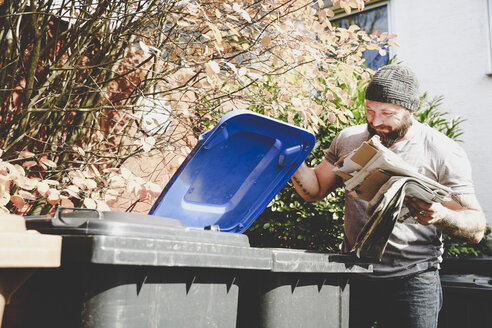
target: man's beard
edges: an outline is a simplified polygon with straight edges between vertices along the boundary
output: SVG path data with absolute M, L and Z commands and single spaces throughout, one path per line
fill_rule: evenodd
M 369 122 L 367 122 L 367 128 L 371 136 L 375 135 L 377 134 L 380 138 L 382 144 L 386 147 L 390 147 L 396 143 L 397 141 L 405 136 L 412 124 L 412 120 L 409 112 L 404 118 L 400 126 L 390 132 L 384 133 L 378 133 L 373 125 Z M 382 125 L 376 128 L 390 128 Z

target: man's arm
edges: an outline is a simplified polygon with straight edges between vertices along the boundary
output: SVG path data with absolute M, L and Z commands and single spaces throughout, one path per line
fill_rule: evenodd
M 314 169 L 309 168 L 304 162 L 299 168 L 292 177 L 292 181 L 296 190 L 302 198 L 308 201 L 317 201 L 323 199 L 326 195 L 337 187 L 341 182 L 341 180 L 333 171 L 334 166 L 325 159 Z
M 477 199 L 475 194 L 462 194 L 460 195 L 453 195 L 453 200 L 448 202 L 430 204 L 415 198 L 408 200 L 406 204 L 413 215 L 417 218 L 419 223 L 425 225 L 433 224 L 439 229 L 451 236 L 463 238 L 472 243 L 476 243 L 480 242 L 484 235 L 486 228 L 486 219 L 483 211 Z

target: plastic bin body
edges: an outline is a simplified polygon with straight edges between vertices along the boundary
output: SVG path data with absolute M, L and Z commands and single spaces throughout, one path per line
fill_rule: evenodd
M 185 228 L 179 221 L 144 215 L 112 212 L 102 213 L 103 217 L 88 219 L 84 216 L 92 216 L 90 211 L 63 218 L 53 219 L 34 218 L 26 221 L 28 225 L 46 233 L 63 235 L 62 256 L 62 265 L 60 269 L 47 269 L 36 272 L 16 295 L 5 316 L 6 327 L 85 327 L 89 328 L 138 327 L 234 327 L 237 319 L 238 293 L 238 273 L 242 270 L 268 270 L 271 265 L 271 256 L 268 250 L 251 248 L 245 235 Z
M 238 327 L 269 327 L 273 328 L 298 327 L 348 327 L 349 286 L 347 284 L 347 277 L 335 274 L 289 273 L 277 273 L 271 272 L 265 273 L 255 272 L 248 283 L 256 288 L 241 288 L 238 321 Z M 243 296 L 243 291 L 250 294 Z
M 257 271 L 240 282 L 239 310 L 237 327 L 269 327 L 273 328 L 298 327 L 320 327 L 347 328 L 349 323 L 349 277 L 351 273 L 355 274 L 365 272 L 371 272 L 372 266 L 354 263 L 358 262 L 352 257 L 340 255 L 294 250 L 272 249 L 272 268 L 270 272 L 264 272 Z
M 443 306 L 440 313 L 438 328 L 477 328 L 492 327 L 492 276 L 482 276 L 470 274 L 443 274 L 441 277 L 443 292 Z
M 443 294 L 443 305 L 439 317 L 439 328 L 473 328 L 492 327 L 492 257 L 474 257 L 470 258 L 444 258 L 440 272 Z
M 5 319 L 6 327 L 108 327 L 235 327 L 238 298 L 237 273 L 231 270 L 214 269 L 180 268 L 83 264 L 64 265 L 61 270 L 45 270 L 37 272 L 18 292 Z

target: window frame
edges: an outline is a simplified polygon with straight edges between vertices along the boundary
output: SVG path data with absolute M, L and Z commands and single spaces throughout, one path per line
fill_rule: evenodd
M 330 3 L 328 7 L 329 8 L 335 13 L 335 16 L 330 19 L 338 19 L 358 13 L 357 9 L 353 9 L 351 13 L 347 14 L 344 9 L 339 6 L 334 7 L 330 0 Z M 388 11 L 390 8 L 390 1 L 388 0 L 374 0 L 366 3 L 362 12 L 364 11 L 373 9 L 381 6 L 386 5 L 388 6 Z M 388 26 L 388 31 L 390 28 L 390 26 Z M 492 0 L 489 0 L 489 2 L 492 1 Z
M 486 74 L 487 76 L 492 77 L 492 0 L 488 0 L 487 7 L 488 5 L 488 21 L 489 47 L 489 56 L 488 71 Z
M 381 7 L 386 6 L 387 10 L 387 17 L 388 29 L 387 33 L 392 35 L 391 10 L 391 0 L 374 0 L 369 2 L 364 6 L 364 10 L 362 10 L 361 13 L 366 11 L 367 11 Z M 359 10 L 354 10 L 350 13 L 346 13 L 344 9 L 338 6 L 334 7 L 330 0 L 330 5 L 331 5 L 330 9 L 334 11 L 335 15 L 329 20 L 335 20 L 354 15 L 360 13 Z M 387 49 L 388 51 L 388 58 L 390 59 L 395 55 L 394 51 L 391 46 Z

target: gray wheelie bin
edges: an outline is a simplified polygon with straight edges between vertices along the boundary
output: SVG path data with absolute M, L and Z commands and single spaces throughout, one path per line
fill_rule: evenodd
M 475 258 L 452 258 L 444 259 L 440 276 L 443 292 L 443 305 L 439 317 L 439 328 L 473 328 L 492 327 L 492 257 L 477 257 Z
M 35 272 L 17 293 L 6 311 L 5 327 L 84 327 L 88 328 L 135 327 L 234 327 L 236 323 L 239 290 L 238 275 L 241 270 L 268 270 L 271 266 L 271 255 L 267 249 L 250 248 L 246 235 L 186 228 L 180 221 L 130 213 L 102 212 L 87 210 L 77 210 L 71 213 L 60 210 L 51 218 L 26 218 L 27 227 L 34 228 L 41 232 L 61 235 L 63 239 L 62 248 L 62 268 Z
M 252 112 L 240 110 L 227 113 L 212 130 L 201 136 L 198 143 L 168 183 L 148 215 L 125 213 L 76 210 L 71 212 L 61 209 L 52 217 L 25 218 L 31 229 L 63 236 L 61 269 L 47 270 L 33 276 L 20 291 L 9 312 L 24 312 L 23 321 L 7 327 L 149 327 L 232 327 L 236 326 L 240 274 L 271 270 L 272 255 L 270 250 L 250 248 L 247 236 L 240 234 L 247 229 L 284 185 L 312 150 L 315 140 L 314 136 L 306 130 Z
M 299 250 L 277 249 L 272 249 L 272 269 L 268 271 L 256 271 L 240 282 L 240 289 L 238 321 L 238 327 L 267 327 L 271 328 L 302 327 L 317 327 L 348 328 L 349 318 L 349 286 L 348 282 L 350 274 L 357 274 L 371 272 L 371 265 L 358 263 L 353 256 L 345 255 L 340 255 Z

